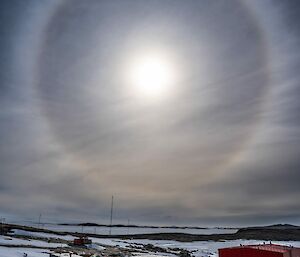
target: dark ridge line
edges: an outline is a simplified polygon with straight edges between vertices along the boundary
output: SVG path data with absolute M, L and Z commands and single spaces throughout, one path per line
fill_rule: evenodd
M 133 225 L 135 224 L 130 225 L 118 224 L 114 224 L 116 225 L 112 225 L 112 227 L 123 227 L 128 228 L 126 227 L 133 228 L 160 228 L 179 229 L 200 229 L 198 230 L 207 229 L 240 229 L 236 227 L 207 227 L 189 226 L 160 226 L 142 225 Z M 106 227 L 110 227 L 110 225 L 94 223 L 86 222 L 88 223 L 59 223 L 56 225 L 71 226 L 85 226 Z

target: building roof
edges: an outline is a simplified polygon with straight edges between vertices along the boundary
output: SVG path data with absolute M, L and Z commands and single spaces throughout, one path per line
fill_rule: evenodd
M 239 245 L 241 246 L 226 248 L 228 249 L 245 248 L 259 249 L 260 250 L 276 252 L 281 252 L 281 253 L 290 251 L 292 249 L 296 247 L 290 246 L 289 246 L 273 244 L 269 243 L 271 244 L 267 244 L 251 245 Z

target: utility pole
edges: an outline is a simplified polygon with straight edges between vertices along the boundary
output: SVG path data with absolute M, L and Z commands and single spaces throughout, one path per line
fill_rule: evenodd
M 42 215 L 40 212 L 39 217 L 38 224 L 38 228 L 40 228 L 40 224 Z
M 110 224 L 109 235 L 111 235 L 112 227 L 113 212 L 113 205 L 114 197 L 112 194 L 111 205 L 110 220 Z
M 130 219 L 128 219 L 127 230 L 127 235 L 129 235 L 129 229 Z
M 0 235 L 4 234 L 3 233 L 3 218 L 2 217 L 0 218 L 1 224 L 1 228 Z

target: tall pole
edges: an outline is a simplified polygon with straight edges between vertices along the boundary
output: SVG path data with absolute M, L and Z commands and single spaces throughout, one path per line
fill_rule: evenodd
M 41 218 L 42 214 L 39 214 L 38 227 L 39 229 L 40 227 Z
M 113 212 L 113 205 L 114 197 L 112 194 L 111 205 L 110 220 L 110 224 L 109 235 L 111 235 L 112 226 Z
M 127 235 L 129 235 L 129 229 L 130 219 L 128 219 L 127 230 Z

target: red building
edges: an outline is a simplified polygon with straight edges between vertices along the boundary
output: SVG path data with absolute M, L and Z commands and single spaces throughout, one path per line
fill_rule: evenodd
M 77 246 L 83 246 L 87 244 L 91 244 L 92 242 L 92 240 L 91 240 L 86 237 L 82 237 L 74 239 L 73 244 Z
M 300 248 L 293 247 L 291 246 L 286 246 L 273 244 L 269 243 L 271 244 L 253 245 L 243 245 L 236 247 L 227 248 L 219 249 L 219 257 L 300 257 Z

